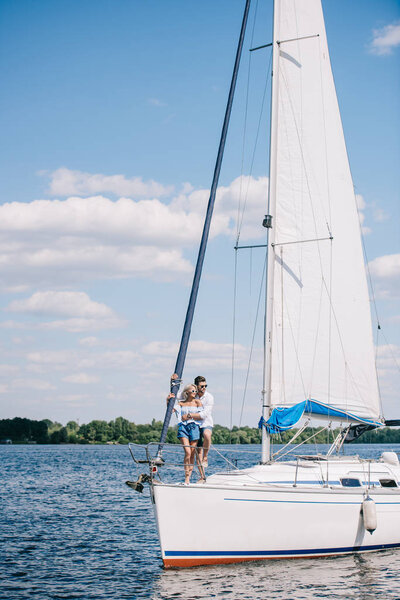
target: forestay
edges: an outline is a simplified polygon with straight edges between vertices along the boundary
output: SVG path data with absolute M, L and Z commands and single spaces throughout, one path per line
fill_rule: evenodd
M 320 0 L 282 0 L 276 3 L 276 39 L 279 43 L 278 106 L 278 129 L 276 145 L 276 207 L 274 212 L 275 242 L 273 248 L 275 255 L 273 295 L 273 317 L 271 395 L 271 406 L 291 406 L 308 398 L 365 419 L 379 420 L 380 406 L 375 366 L 370 311 L 356 203 L 331 68 Z

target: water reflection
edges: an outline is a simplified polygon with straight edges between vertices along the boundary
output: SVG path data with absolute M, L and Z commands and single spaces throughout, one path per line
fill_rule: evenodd
M 163 571 L 156 582 L 153 591 L 152 600 L 186 599 L 199 600 L 213 598 L 231 600 L 267 598 L 269 600 L 309 600 L 326 597 L 330 600 L 354 598 L 358 600 L 375 600 L 379 598 L 387 600 L 398 600 L 400 596 L 400 584 L 398 578 L 400 567 L 400 555 L 395 550 L 368 554 L 315 559 L 274 560 L 228 565 L 201 567 L 194 569 L 172 570 Z
M 393 551 L 324 559 L 267 561 L 166 571 L 162 569 L 158 539 L 148 490 L 143 495 L 132 492 L 123 482 L 129 477 L 133 463 L 125 446 L 18 446 L 0 446 L 0 527 L 2 546 L 0 566 L 0 600 L 65 600 L 75 598 L 81 600 L 173 600 L 218 599 L 307 600 L 320 598 L 370 600 L 400 600 L 400 551 Z M 377 455 L 389 447 L 359 447 L 355 450 L 364 456 Z M 242 460 L 250 460 L 252 455 L 246 448 Z M 176 519 L 180 512 L 175 512 L 171 517 Z

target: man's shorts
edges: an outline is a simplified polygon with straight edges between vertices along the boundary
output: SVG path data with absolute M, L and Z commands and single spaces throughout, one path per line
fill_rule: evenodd
M 200 448 L 201 447 L 203 447 L 203 442 L 204 438 L 203 434 L 205 429 L 210 430 L 212 431 L 213 427 L 209 426 L 207 426 L 205 427 L 200 429 L 200 436 L 199 441 L 197 446 Z
M 178 439 L 182 438 L 186 438 L 190 441 L 195 441 L 199 440 L 200 436 L 200 429 L 199 425 L 193 422 L 187 423 L 179 423 L 178 428 L 178 433 L 177 435 Z

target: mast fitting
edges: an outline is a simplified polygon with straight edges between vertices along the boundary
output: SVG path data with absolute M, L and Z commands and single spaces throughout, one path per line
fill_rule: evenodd
M 268 228 L 272 228 L 272 215 L 265 215 L 264 219 L 263 220 L 263 224 L 262 222 L 263 227 Z

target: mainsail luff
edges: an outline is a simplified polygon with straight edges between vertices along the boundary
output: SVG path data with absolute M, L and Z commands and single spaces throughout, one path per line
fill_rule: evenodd
M 368 294 L 354 193 L 330 63 L 321 4 L 320 0 L 280 0 L 278 121 L 275 229 L 275 273 L 273 287 L 273 337 L 271 385 L 273 406 L 290 406 L 307 399 L 314 399 L 334 408 L 375 420 L 380 418 L 379 398 L 376 375 Z
M 264 339 L 264 355 L 262 401 L 262 417 L 265 421 L 270 417 L 271 401 L 272 348 L 273 325 L 274 289 L 274 275 L 275 259 L 273 249 L 275 238 L 275 227 L 274 220 L 276 208 L 277 147 L 278 131 L 279 67 L 279 50 L 278 46 L 280 15 L 280 0 L 274 0 L 273 23 L 272 59 L 271 84 L 271 110 L 270 115 L 271 119 L 270 134 L 269 161 L 268 208 L 269 227 L 267 229 L 267 256 L 265 304 Z M 261 462 L 263 464 L 270 460 L 270 434 L 264 426 L 262 432 L 262 439 Z

